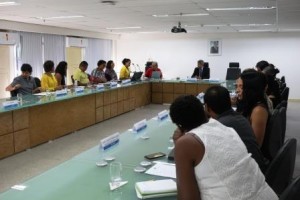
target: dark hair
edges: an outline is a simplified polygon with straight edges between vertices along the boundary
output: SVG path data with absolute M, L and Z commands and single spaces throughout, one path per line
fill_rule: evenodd
M 86 61 L 82 61 L 79 65 L 81 67 L 86 67 L 84 68 L 88 67 L 88 63 Z
M 27 72 L 32 73 L 32 68 L 30 64 L 24 63 L 23 65 L 22 63 L 21 70 L 23 72 Z
M 256 68 L 261 70 L 261 71 L 265 69 L 263 68 L 265 68 L 270 65 L 269 64 L 267 61 L 263 60 L 261 61 L 260 61 L 256 64 Z
M 107 63 L 105 62 L 107 61 L 101 60 L 100 60 L 97 62 L 97 66 L 99 66 Z
M 57 73 L 61 74 L 62 77 L 66 76 L 66 72 L 67 62 L 63 61 L 61 61 L 57 66 L 55 70 L 55 73 Z
M 259 72 L 247 72 L 241 74 L 241 78 L 243 82 L 243 99 L 242 97 L 243 109 L 242 114 L 246 117 L 250 116 L 254 107 L 258 104 L 262 104 L 267 108 L 268 108 L 267 103 L 265 96 L 266 96 L 265 91 L 267 85 L 267 81 L 266 77 L 263 73 Z
M 202 60 L 198 60 L 198 64 L 201 64 L 199 63 L 204 64 L 204 61 Z
M 204 97 L 204 100 L 205 104 L 217 114 L 221 114 L 231 109 L 231 103 L 229 91 L 224 87 L 220 86 L 212 86 L 206 90 Z
M 44 66 L 43 64 L 44 70 L 46 73 L 48 72 L 51 72 L 53 70 L 54 66 L 54 62 L 50 60 L 46 60 L 48 61 L 45 61 Z
M 124 58 L 122 62 L 124 66 L 128 61 L 129 63 L 131 60 L 127 58 Z
M 109 60 L 106 65 L 107 70 L 108 69 L 112 69 L 112 67 L 113 61 L 111 60 Z
M 273 64 L 271 64 L 265 68 L 264 69 L 262 72 L 268 76 L 270 76 L 275 77 L 280 71 L 276 68 L 275 67 Z
M 189 131 L 199 126 L 208 121 L 202 105 L 201 103 L 195 96 L 191 95 L 184 95 L 186 96 L 181 96 L 175 99 L 173 103 L 171 104 L 170 109 L 170 116 L 173 122 L 174 123 L 183 131 Z

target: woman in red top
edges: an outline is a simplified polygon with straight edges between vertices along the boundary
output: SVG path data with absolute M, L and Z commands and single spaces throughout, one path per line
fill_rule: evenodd
M 160 80 L 162 77 L 162 73 L 160 69 L 158 67 L 158 63 L 156 62 L 152 62 L 151 68 L 148 69 L 145 74 L 145 77 L 152 78 L 155 78 L 153 77 L 152 77 L 152 73 L 156 71 L 156 72 L 160 72 Z

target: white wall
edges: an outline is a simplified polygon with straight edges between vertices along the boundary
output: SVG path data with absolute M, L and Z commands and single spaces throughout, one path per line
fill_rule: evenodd
M 190 76 L 199 59 L 203 59 L 210 64 L 211 72 L 211 78 L 225 79 L 227 69 L 229 62 L 239 62 L 242 69 L 254 67 L 257 62 L 263 59 L 268 61 L 280 69 L 279 77 L 285 74 L 287 83 L 290 88 L 290 99 L 300 99 L 300 89 L 296 89 L 300 84 L 300 65 L 298 59 L 300 56 L 300 33 L 267 33 L 241 34 L 242 33 L 212 35 L 213 34 L 172 34 L 166 33 L 164 34 L 131 34 L 123 35 L 116 42 L 116 56 L 117 70 L 122 66 L 121 62 L 123 58 L 130 58 L 133 63 L 138 63 L 144 70 L 144 65 L 149 58 L 158 62 L 159 66 L 162 70 L 165 78 L 185 77 Z M 208 56 L 208 41 L 211 39 L 221 39 L 222 43 L 222 56 Z

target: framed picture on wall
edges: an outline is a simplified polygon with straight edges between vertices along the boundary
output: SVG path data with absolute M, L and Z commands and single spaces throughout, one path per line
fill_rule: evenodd
M 209 40 L 208 43 L 208 55 L 211 56 L 220 56 L 222 52 L 222 44 L 221 40 L 217 39 L 212 39 L 214 40 Z

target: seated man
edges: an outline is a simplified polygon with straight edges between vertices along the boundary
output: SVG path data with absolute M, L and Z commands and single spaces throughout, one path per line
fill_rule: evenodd
M 20 93 L 24 95 L 40 92 L 40 88 L 36 86 L 35 80 L 34 79 L 31 75 L 32 71 L 32 69 L 31 65 L 27 64 L 23 64 L 21 67 L 21 75 L 15 78 L 14 79 L 12 83 L 6 87 L 6 91 L 14 92 L 16 93 Z
M 160 78 L 162 78 L 162 73 L 160 69 L 158 67 L 158 63 L 156 62 L 152 62 L 151 68 L 148 69 L 145 74 L 145 77 L 152 78 L 153 78 L 152 76 L 153 72 L 159 72 L 160 74 Z
M 231 127 L 236 131 L 247 148 L 248 152 L 252 154 L 252 158 L 256 161 L 260 168 L 263 173 L 267 166 L 268 161 L 264 157 L 258 145 L 254 134 L 250 124 L 247 119 L 240 114 L 234 111 L 231 107 L 231 103 L 229 91 L 225 88 L 221 86 L 213 86 L 208 88 L 204 96 L 204 99 L 206 111 L 212 118 L 217 120 L 227 127 Z
M 204 67 L 204 62 L 203 60 L 199 60 L 198 62 L 198 66 L 195 68 L 193 73 L 191 77 L 193 78 L 202 79 L 209 79 L 210 75 L 209 69 L 208 67 Z
M 73 74 L 74 81 L 77 81 L 78 86 L 86 86 L 89 82 L 88 74 L 84 71 L 86 71 L 88 67 L 88 63 L 86 61 L 82 61 L 80 64 L 78 69 L 76 69 L 74 75 Z
M 98 67 L 91 72 L 91 82 L 94 84 L 103 83 L 107 82 L 106 77 L 105 79 L 105 74 L 104 69 L 106 65 L 106 61 L 102 60 L 99 60 L 97 64 Z

